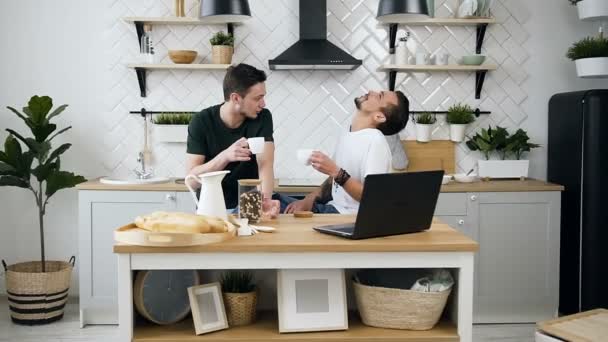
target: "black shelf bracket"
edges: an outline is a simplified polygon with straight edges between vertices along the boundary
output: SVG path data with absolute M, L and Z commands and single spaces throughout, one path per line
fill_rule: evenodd
M 135 21 L 137 22 L 134 22 L 136 30 L 138 40 L 138 44 L 141 51 L 141 39 L 144 33 L 144 22 L 139 21 Z
M 390 91 L 394 91 L 395 90 L 395 86 L 396 80 L 397 71 L 393 70 L 389 71 L 389 89 Z
M 481 98 L 481 93 L 485 79 L 486 74 L 488 70 L 480 70 L 476 71 L 476 79 L 475 92 L 475 96 L 476 100 Z
M 390 24 L 389 27 L 389 53 L 394 55 L 395 51 L 396 39 L 398 28 L 398 24 L 394 23 L 396 24 Z
M 234 38 L 234 24 L 232 23 L 228 23 L 227 26 L 227 30 L 228 34 L 233 36 Z
M 477 25 L 476 44 L 476 52 L 477 54 L 481 54 L 482 44 L 483 46 L 484 39 L 488 24 L 486 23 L 482 23 L 484 24 L 479 24 Z
M 135 68 L 135 73 L 136 71 L 139 86 L 140 90 L 140 96 L 142 97 L 146 97 L 146 77 L 147 72 L 145 68 Z

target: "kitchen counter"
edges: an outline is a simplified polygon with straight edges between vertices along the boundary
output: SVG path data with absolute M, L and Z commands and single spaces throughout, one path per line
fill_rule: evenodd
M 442 185 L 441 192 L 448 193 L 471 192 L 527 192 L 550 191 L 564 191 L 564 186 L 533 179 L 528 179 L 524 180 L 502 180 L 480 181 L 472 183 L 458 183 L 454 181 L 447 185 Z M 77 185 L 77 189 L 82 190 L 120 191 L 173 191 L 184 192 L 188 191 L 185 185 L 176 183 L 174 178 L 169 183 L 159 184 L 131 185 L 109 185 L 100 183 L 98 178 L 81 184 Z M 275 192 L 284 193 L 309 193 L 316 187 L 288 186 L 281 186 L 275 185 Z

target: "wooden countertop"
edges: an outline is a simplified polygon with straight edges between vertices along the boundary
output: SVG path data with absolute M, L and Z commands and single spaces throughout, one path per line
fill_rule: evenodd
M 442 186 L 441 191 L 446 193 L 455 192 L 524 192 L 547 191 L 564 191 L 564 186 L 533 179 L 528 179 L 524 180 L 502 180 L 480 181 L 472 183 L 459 183 L 452 181 L 450 184 Z M 119 191 L 173 191 L 184 192 L 188 190 L 184 184 L 177 184 L 173 178 L 169 183 L 159 184 L 133 185 L 109 185 L 100 183 L 98 178 L 75 186 L 78 190 Z M 309 193 L 316 187 L 285 187 L 275 186 L 275 192 L 288 193 Z
M 259 233 L 253 236 L 243 237 L 237 237 L 221 243 L 198 246 L 169 248 L 163 247 L 147 247 L 127 245 L 119 243 L 114 244 L 114 253 L 205 253 L 218 252 L 241 253 L 245 252 L 250 253 L 260 252 L 267 253 L 326 252 L 473 252 L 478 250 L 478 243 L 447 225 L 437 220 L 433 222 L 431 229 L 423 232 L 360 240 L 351 240 L 320 233 L 313 230 L 313 226 L 332 224 L 341 224 L 354 222 L 356 216 L 348 215 L 330 215 L 316 215 L 312 218 L 296 218 L 291 215 L 281 215 L 278 219 L 259 224 L 278 228 L 274 233 Z

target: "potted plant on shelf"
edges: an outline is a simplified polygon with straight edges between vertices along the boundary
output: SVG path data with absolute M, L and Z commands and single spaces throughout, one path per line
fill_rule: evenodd
M 188 126 L 194 114 L 182 112 L 182 113 L 177 112 L 175 113 L 166 113 L 156 116 L 153 121 L 155 126 L 154 131 L 156 141 L 170 143 L 172 142 L 177 143 L 183 143 L 187 142 L 188 130 Z
M 255 285 L 253 282 L 253 277 L 250 272 L 238 271 L 229 271 L 224 273 L 221 279 L 222 290 L 229 326 L 236 326 L 247 325 L 255 322 L 256 317 L 257 294 Z
M 573 44 L 573 46 L 568 50 L 567 57 L 575 62 L 578 76 L 584 78 L 608 77 L 608 39 L 604 38 L 602 32 L 596 37 L 587 37 Z
M 433 126 L 436 122 L 436 118 L 433 114 L 426 112 L 428 113 L 422 113 L 414 116 L 413 121 L 415 122 L 416 134 L 416 140 L 420 142 L 428 142 L 432 140 L 432 132 Z
M 608 2 L 604 0 L 568 0 L 572 5 L 576 5 L 578 9 L 579 19 L 584 21 L 605 20 L 608 18 Z
M 57 131 L 57 126 L 50 121 L 66 109 L 67 105 L 60 106 L 51 112 L 53 106 L 52 99 L 47 96 L 34 96 L 28 101 L 28 106 L 23 108 L 23 114 L 11 107 L 7 107 L 29 126 L 33 136 L 27 138 L 12 129 L 6 129 L 9 134 L 4 145 L 4 151 L 0 151 L 0 186 L 13 186 L 25 189 L 33 193 L 38 212 L 41 260 L 19 263 L 8 266 L 2 261 L 6 274 L 6 286 L 12 321 L 19 324 L 34 325 L 46 324 L 62 319 L 71 279 L 71 274 L 75 260 L 73 256 L 69 262 L 61 261 L 47 261 L 45 255 L 44 232 L 44 218 L 49 200 L 57 191 L 69 188 L 86 181 L 84 177 L 61 170 L 60 156 L 71 147 L 71 143 L 65 143 L 53 150 L 51 144 L 53 139 L 71 128 L 70 126 Z
M 486 160 L 478 160 L 479 177 L 483 178 L 527 178 L 529 169 L 529 160 L 521 160 L 524 153 L 540 146 L 529 142 L 530 139 L 525 131 L 519 128 L 515 134 L 510 135 L 506 129 L 498 126 L 495 128 L 489 127 L 488 130 L 483 129 L 466 143 L 470 150 L 475 151 L 480 151 Z M 498 156 L 499 160 L 489 160 L 493 155 Z M 506 159 L 514 156 L 515 160 L 508 160 Z
M 469 124 L 475 121 L 474 110 L 468 105 L 464 105 L 459 103 L 449 107 L 446 120 L 450 126 L 450 137 L 453 142 L 462 142 L 464 139 L 466 128 Z
M 231 34 L 226 34 L 222 31 L 220 31 L 213 35 L 213 36 L 210 40 L 212 47 L 212 64 L 231 64 L 234 51 L 234 38 Z

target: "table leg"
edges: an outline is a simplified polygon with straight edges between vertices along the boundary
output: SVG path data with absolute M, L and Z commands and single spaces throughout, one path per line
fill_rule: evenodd
M 130 254 L 118 254 L 118 284 L 119 326 L 119 342 L 131 342 L 133 335 L 133 312 L 132 281 L 131 258 Z
M 458 333 L 460 337 L 460 342 L 472 342 L 473 311 L 474 281 L 474 257 L 472 253 L 462 257 L 462 264 L 458 272 L 457 287 L 457 295 L 455 308 L 456 312 L 454 312 L 456 320 Z

